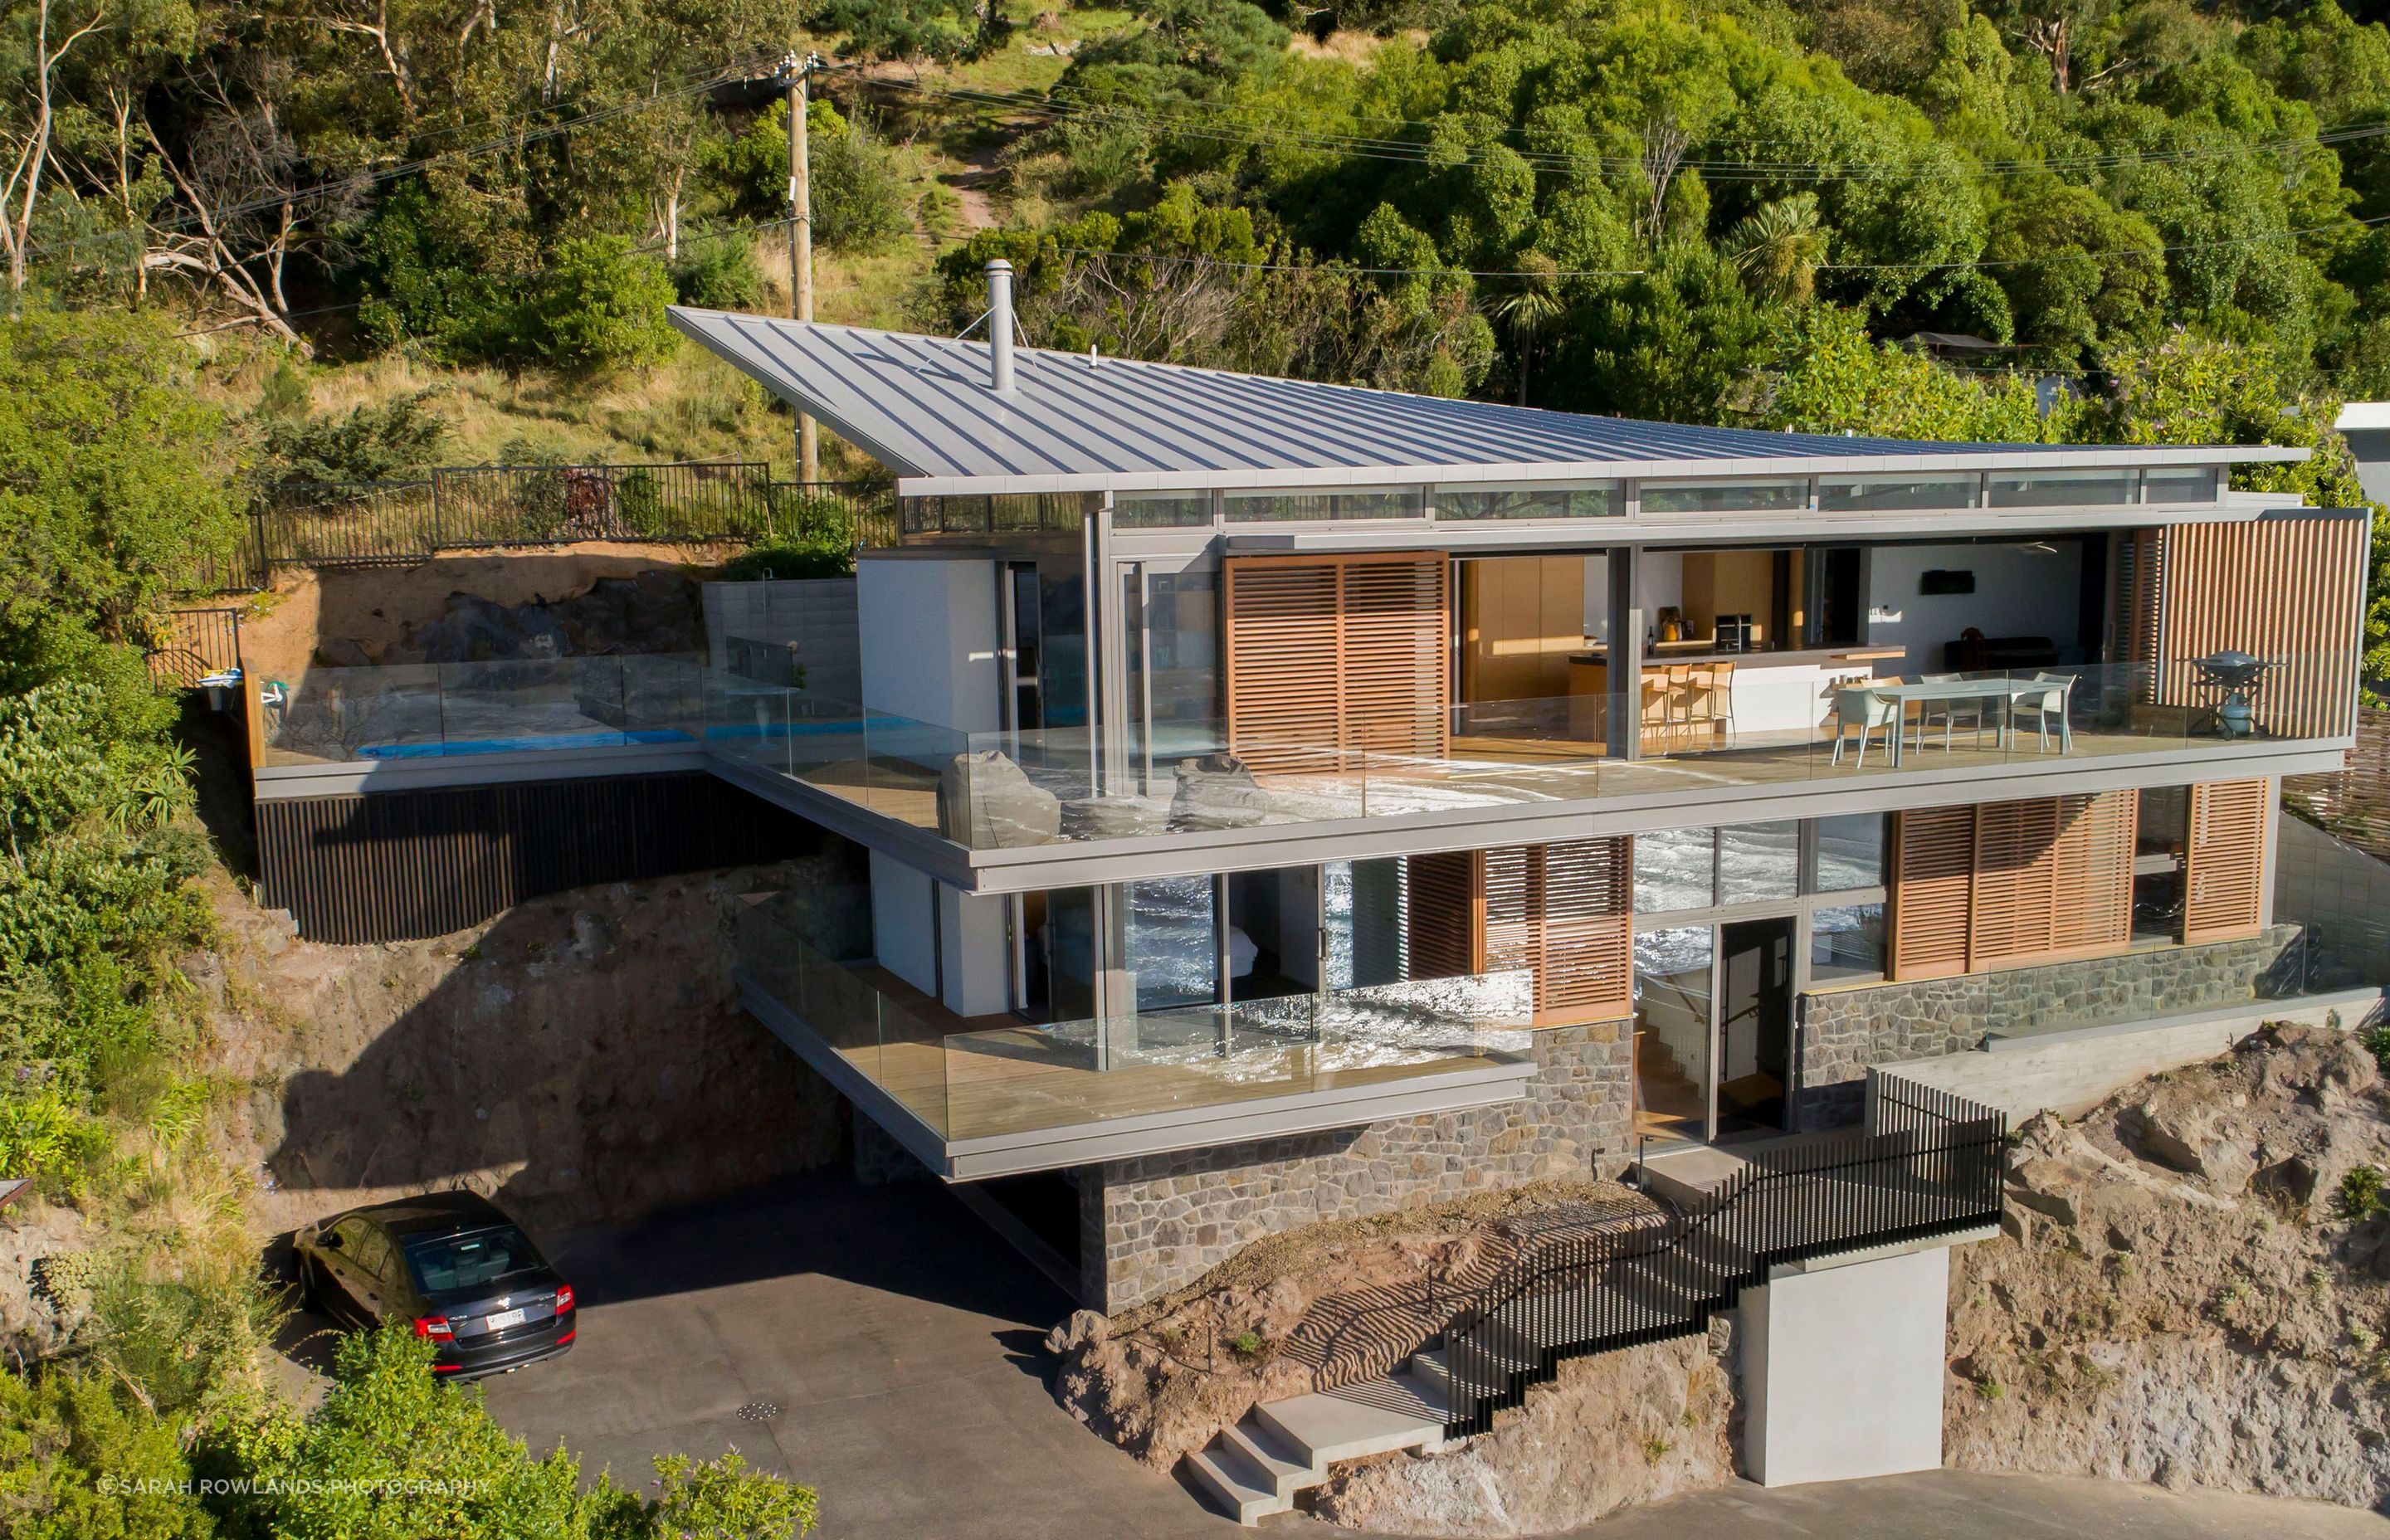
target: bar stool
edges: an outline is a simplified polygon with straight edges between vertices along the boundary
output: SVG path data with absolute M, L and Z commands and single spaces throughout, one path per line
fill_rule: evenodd
M 1667 716 L 1670 735 L 1690 738 L 1691 730 L 1690 703 L 1693 691 L 1693 664 L 1673 663 L 1664 666 Z
M 1669 700 L 1664 671 L 1655 666 L 1643 668 L 1639 677 L 1638 730 L 1646 748 L 1656 736 L 1664 748 L 1670 727 Z

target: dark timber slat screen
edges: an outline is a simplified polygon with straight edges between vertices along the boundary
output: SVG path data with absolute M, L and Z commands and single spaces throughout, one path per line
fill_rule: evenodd
M 290 909 L 302 937 L 327 943 L 352 943 L 426 938 L 462 930 L 531 898 L 584 885 L 664 876 L 713 866 L 781 860 L 817 850 L 820 835 L 815 827 L 705 773 L 689 773 L 270 801 L 256 804 L 262 883 L 268 905 Z

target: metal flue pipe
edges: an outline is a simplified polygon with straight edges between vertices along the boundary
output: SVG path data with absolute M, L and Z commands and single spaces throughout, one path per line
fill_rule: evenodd
M 1006 259 L 994 258 L 984 264 L 988 294 L 988 319 L 990 386 L 996 392 L 1009 395 L 1015 391 L 1013 348 L 1012 266 Z

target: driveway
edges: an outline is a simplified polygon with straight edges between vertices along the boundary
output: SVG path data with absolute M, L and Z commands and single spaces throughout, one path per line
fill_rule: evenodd
M 562 1445 L 629 1483 L 646 1482 L 657 1453 L 712 1455 L 735 1445 L 752 1464 L 816 1486 L 826 1540 L 1110 1540 L 1236 1534 L 1173 1480 L 1148 1471 L 1079 1427 L 1047 1395 L 1040 1337 L 1071 1308 L 1065 1297 L 939 1188 L 925 1184 L 859 1190 L 845 1177 L 819 1177 L 734 1202 L 687 1210 L 634 1226 L 559 1238 L 554 1256 L 584 1303 L 581 1340 L 568 1357 L 485 1383 L 489 1408 L 537 1453 Z M 2390 1540 L 2390 1520 L 2325 1506 L 2221 1495 L 2181 1495 L 2105 1482 L 1942 1473 L 1774 1491 L 1741 1485 L 1620 1515 L 1599 1526 L 1600 1540 L 2031 1540 L 2096 1534 L 2106 1540 L 2205 1540 L 2261 1534 L 2290 1540 Z M 1291 1517 L 1267 1527 L 1328 1536 L 1342 1534 Z

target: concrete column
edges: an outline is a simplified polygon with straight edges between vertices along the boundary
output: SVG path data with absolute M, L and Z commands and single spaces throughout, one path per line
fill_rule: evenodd
M 1745 1399 L 1745 1462 L 1748 1474 L 1765 1487 L 1857 1479 L 1941 1468 L 1948 1284 L 1948 1247 L 1933 1245 L 1920 1250 L 1789 1273 L 1742 1295 L 1739 1310 Z
M 1608 562 L 1610 592 L 1606 661 L 1607 696 L 1604 738 L 1606 754 L 1613 759 L 1639 759 L 1640 680 L 1646 612 L 1638 603 L 1637 591 L 1641 552 L 1637 546 L 1612 547 Z

